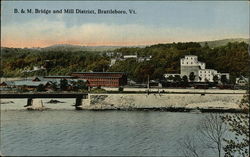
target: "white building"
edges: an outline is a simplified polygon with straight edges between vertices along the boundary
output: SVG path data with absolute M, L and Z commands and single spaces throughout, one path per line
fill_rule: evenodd
M 206 64 L 203 62 L 198 61 L 198 57 L 193 55 L 187 55 L 189 56 L 185 56 L 185 58 L 181 58 L 180 63 L 181 66 L 190 66 L 188 67 L 196 66 L 201 68 L 199 69 L 205 69 Z
M 141 63 L 139 62 L 149 61 L 153 58 L 152 57 L 151 55 L 147 57 L 140 57 L 137 59 L 137 63 L 138 62 Z
M 136 55 L 125 55 L 121 57 L 119 56 L 115 57 L 117 58 L 112 58 L 110 59 L 110 63 L 109 65 L 110 67 L 114 65 L 117 61 L 124 61 L 128 59 L 134 59 L 137 61 L 135 62 L 141 63 L 139 62 L 150 61 L 152 58 L 151 54 L 150 56 L 143 57 L 139 57 Z
M 117 59 L 116 58 L 112 58 L 110 62 L 110 66 L 109 64 L 110 67 L 114 65 L 116 63 Z
M 220 77 L 217 71 L 218 70 L 210 69 L 200 69 L 198 72 L 199 82 L 214 82 L 214 76 L 218 75 L 217 76 L 219 80 L 220 78 Z
M 191 74 L 193 72 L 195 76 L 195 82 L 214 82 L 214 76 L 217 76 L 219 80 L 223 74 L 224 74 L 229 81 L 229 73 L 218 73 L 217 70 L 211 69 L 206 69 L 206 63 L 198 61 L 198 57 L 194 55 L 186 55 L 185 57 L 180 59 L 180 64 L 181 68 L 180 74 L 164 74 L 165 78 L 169 77 L 170 75 L 174 76 L 175 75 L 180 75 L 182 78 L 185 74 L 189 79 L 190 72 Z
M 123 57 L 124 59 L 128 59 L 132 58 L 137 59 L 137 55 L 124 55 Z

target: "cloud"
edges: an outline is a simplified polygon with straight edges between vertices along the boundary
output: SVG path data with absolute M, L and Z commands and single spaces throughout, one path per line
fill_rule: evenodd
M 230 30 L 194 30 L 191 28 L 176 28 L 166 27 L 148 26 L 136 24 L 127 24 L 123 25 L 102 23 L 87 23 L 80 25 L 75 25 L 71 27 L 67 27 L 61 17 L 54 21 L 49 21 L 44 18 L 40 18 L 35 20 L 24 23 L 13 25 L 3 26 L 1 29 L 2 34 L 1 37 L 1 41 L 3 46 L 14 47 L 34 47 L 41 46 L 39 47 L 47 46 L 55 44 L 62 44 L 67 43 L 67 44 L 90 45 L 142 45 L 151 44 L 172 42 L 187 41 L 199 41 L 219 39 L 226 38 L 242 37 L 247 37 L 247 35 L 239 34 L 235 33 Z

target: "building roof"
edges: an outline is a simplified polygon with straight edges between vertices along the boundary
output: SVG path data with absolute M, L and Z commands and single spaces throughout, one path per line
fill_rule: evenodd
M 195 55 L 185 55 L 186 58 L 186 56 L 189 57 L 199 57 Z
M 249 80 L 249 78 L 243 76 L 239 76 L 241 77 L 236 78 L 236 81 L 243 80 L 246 82 L 250 81 Z
M 39 81 L 25 80 L 22 80 L 18 81 L 14 81 L 14 85 L 17 86 L 39 86 L 41 84 L 45 85 L 46 84 L 49 82 L 45 81 Z
M 1 85 L 6 84 L 8 86 L 14 86 L 14 84 L 15 86 L 14 81 L 5 81 L 1 83 Z
M 61 76 L 53 75 L 55 76 L 52 75 L 50 76 L 44 76 L 44 78 L 76 78 L 73 76 Z

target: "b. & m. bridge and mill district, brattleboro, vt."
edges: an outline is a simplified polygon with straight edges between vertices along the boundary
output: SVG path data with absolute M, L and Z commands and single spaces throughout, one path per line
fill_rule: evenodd
M 53 1 L 8 1 L 1 1 L 1 40 L 0 75 L 0 156 L 153 156 L 176 157 L 249 157 L 249 113 L 250 92 L 249 80 L 250 76 L 249 1 L 245 0 L 237 1 L 126 1 L 65 1 L 61 0 Z

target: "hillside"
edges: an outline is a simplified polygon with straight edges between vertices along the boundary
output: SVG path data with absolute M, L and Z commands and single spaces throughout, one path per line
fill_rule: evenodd
M 112 51 L 119 48 L 124 47 L 146 47 L 144 46 L 82 46 L 78 45 L 64 44 L 55 44 L 57 45 L 52 45 L 47 47 L 41 48 L 37 48 L 41 51 L 63 51 L 65 52 L 69 51 L 73 52 L 82 51 L 100 51 L 98 52 L 105 51 Z
M 224 39 L 220 40 L 208 41 L 198 42 L 200 43 L 202 47 L 205 45 L 206 42 L 210 48 L 213 48 L 226 45 L 230 42 L 232 43 L 233 42 L 242 42 L 249 43 L 249 39 L 243 38 L 234 38 L 230 39 Z
M 2 67 L 0 74 L 5 77 L 10 77 L 52 75 L 68 75 L 73 72 L 80 71 L 93 71 L 98 72 L 102 71 L 119 72 L 127 72 L 129 78 L 138 82 L 145 82 L 148 76 L 152 79 L 162 79 L 163 74 L 168 73 L 180 73 L 180 59 L 186 55 L 197 55 L 200 61 L 205 62 L 208 69 L 215 69 L 221 72 L 229 72 L 233 82 L 235 82 L 235 78 L 241 75 L 246 76 L 249 71 L 249 60 L 248 47 L 249 45 L 243 42 L 235 42 L 214 48 L 208 47 L 202 47 L 199 43 L 195 42 L 179 43 L 151 45 L 143 48 L 135 47 L 124 47 L 113 50 L 112 58 L 118 58 L 122 55 L 135 54 L 142 58 L 151 56 L 150 60 L 138 62 L 136 59 L 119 60 L 112 66 L 110 66 L 111 60 L 110 53 L 105 53 L 85 51 L 73 51 L 70 45 L 65 46 L 70 49 L 63 51 L 56 49 L 53 51 L 44 49 L 43 51 L 39 50 L 29 49 L 5 48 L 1 48 L 2 58 Z M 37 71 L 26 73 L 24 71 L 29 71 L 34 69 L 34 67 L 41 67 L 41 66 L 45 67 L 47 71 Z

